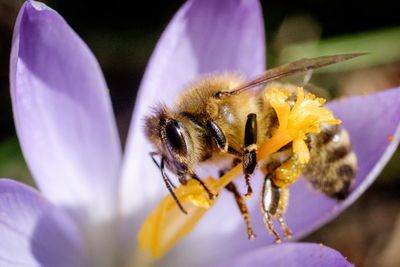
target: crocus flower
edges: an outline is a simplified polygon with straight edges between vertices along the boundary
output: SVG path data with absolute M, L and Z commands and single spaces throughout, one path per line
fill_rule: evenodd
M 106 266 L 144 266 L 150 263 L 144 252 L 137 250 L 136 236 L 141 223 L 167 192 L 156 169 L 147 155 L 151 149 L 144 136 L 141 127 L 141 118 L 149 112 L 149 106 L 159 100 L 172 104 L 172 100 L 185 84 L 203 73 L 223 71 L 239 71 L 249 78 L 261 73 L 265 67 L 263 24 L 259 3 L 255 0 L 189 0 L 180 9 L 161 38 L 151 59 L 139 91 L 124 157 L 122 153 L 106 84 L 98 64 L 89 49 L 57 12 L 38 2 L 26 1 L 22 7 L 17 19 L 13 39 L 10 66 L 10 81 L 15 123 L 23 153 L 40 191 L 8 179 L 0 179 L 0 266 Z M 313 190 L 302 180 L 294 184 L 287 219 L 297 239 L 331 219 L 351 203 L 369 186 L 392 155 L 400 139 L 400 88 L 368 96 L 353 97 L 334 102 L 328 105 L 349 131 L 360 164 L 353 191 L 345 201 L 337 202 Z M 322 266 L 349 266 L 348 262 L 337 252 L 320 245 L 291 243 L 265 247 L 274 240 L 266 232 L 257 211 L 258 207 L 255 198 L 248 202 L 258 237 L 254 242 L 248 241 L 241 218 L 229 195 L 222 193 L 216 204 L 199 223 L 194 230 L 157 263 L 162 266 L 203 266 L 207 265 L 234 266 L 264 266 L 269 260 L 272 266 Z M 254 176 L 254 182 L 261 181 L 260 177 Z

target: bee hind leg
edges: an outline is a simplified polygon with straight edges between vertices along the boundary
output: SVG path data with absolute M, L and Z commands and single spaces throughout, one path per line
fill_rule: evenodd
M 284 233 L 285 238 L 289 240 L 292 236 L 292 233 L 284 220 L 283 215 L 285 211 L 288 200 L 289 194 L 289 190 L 285 187 L 279 187 L 274 184 L 271 174 L 266 174 L 263 185 L 261 203 L 261 210 L 264 216 L 263 217 L 264 223 L 267 229 L 274 237 L 276 243 L 280 243 L 282 241 L 280 236 L 273 226 L 273 219 L 276 219 L 279 223 Z
M 268 230 L 274 235 L 276 242 L 281 242 L 279 235 L 277 235 L 272 225 L 272 220 L 276 219 L 282 229 L 286 239 L 291 239 L 292 233 L 284 220 L 284 216 L 289 199 L 289 191 L 288 186 L 294 183 L 300 175 L 304 166 L 298 162 L 298 159 L 296 155 L 290 155 L 282 162 L 276 158 L 267 165 L 265 170 L 266 174 L 263 185 L 261 204 L 261 209 L 264 214 L 264 221 Z M 286 150 L 281 151 L 282 156 L 286 154 Z
M 282 215 L 283 214 L 277 214 L 277 219 L 281 227 L 284 232 L 285 238 L 287 239 L 291 239 L 293 234 L 292 232 L 286 223 Z
M 277 231 L 274 228 L 273 223 L 272 216 L 269 211 L 264 211 L 263 216 L 264 214 L 263 219 L 264 223 L 269 233 L 270 232 L 272 234 L 275 240 L 275 243 L 281 243 L 281 238 Z

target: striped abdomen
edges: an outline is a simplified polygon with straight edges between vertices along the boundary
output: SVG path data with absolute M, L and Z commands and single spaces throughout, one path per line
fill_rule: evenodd
M 347 131 L 340 126 L 324 124 L 325 125 L 321 125 L 321 132 L 315 135 L 311 135 L 309 139 L 310 157 L 311 155 L 310 161 L 303 172 L 305 176 L 315 188 L 334 198 L 343 199 L 349 194 L 351 185 L 355 177 L 357 168 L 357 159 L 355 154 L 352 149 L 351 143 Z

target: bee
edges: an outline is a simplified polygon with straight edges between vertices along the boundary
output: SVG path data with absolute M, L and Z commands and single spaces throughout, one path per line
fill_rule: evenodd
M 363 54 L 342 54 L 308 59 L 301 59 L 266 71 L 256 79 L 246 82 L 240 75 L 232 74 L 211 75 L 194 83 L 182 92 L 173 108 L 162 105 L 155 107 L 153 114 L 145 118 L 145 132 L 148 139 L 154 146 L 155 151 L 149 153 L 157 166 L 168 190 L 183 213 L 187 213 L 175 195 L 173 189 L 174 185 L 166 173 L 166 169 L 175 174 L 182 185 L 186 184 L 189 179 L 195 179 L 201 184 L 212 200 L 215 196 L 195 173 L 195 169 L 200 163 L 212 160 L 216 161 L 233 157 L 233 165 L 242 162 L 247 191 L 244 196 L 249 197 L 253 191 L 249 180 L 257 165 L 256 154 L 257 148 L 268 140 L 279 125 L 276 112 L 265 98 L 263 93 L 272 87 L 283 86 L 291 92 L 289 99 L 294 105 L 296 98 L 295 84 L 283 84 L 280 80 L 288 76 L 354 58 Z M 330 197 L 342 200 L 349 194 L 352 182 L 356 176 L 357 160 L 346 130 L 336 125 L 322 124 L 320 133 L 307 135 L 307 143 L 310 154 L 310 160 L 302 170 L 303 174 L 313 187 Z M 260 204 L 266 226 L 269 232 L 273 234 L 276 242 L 280 242 L 280 237 L 273 227 L 272 219 L 277 219 L 283 229 L 286 238 L 291 238 L 291 232 L 285 223 L 283 218 L 288 200 L 288 190 L 276 182 L 276 170 L 285 165 L 295 166 L 296 158 L 289 146 L 285 146 L 265 160 L 260 168 L 265 175 Z M 225 186 L 233 195 L 246 224 L 249 240 L 255 237 L 250 222 L 248 210 L 243 197 L 233 182 Z M 160 156 L 161 162 L 156 161 L 155 156 Z

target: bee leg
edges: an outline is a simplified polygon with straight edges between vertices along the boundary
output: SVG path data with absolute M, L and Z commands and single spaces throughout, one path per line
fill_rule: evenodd
M 284 232 L 285 238 L 287 239 L 291 239 L 293 234 L 292 232 L 286 223 L 282 215 L 283 214 L 277 214 L 277 219 L 281 227 Z
M 281 242 L 281 237 L 276 231 L 273 226 L 272 220 L 277 219 L 280 225 L 284 232 L 285 238 L 289 240 L 292 236 L 292 233 L 286 224 L 282 215 L 285 211 L 287 204 L 289 196 L 289 190 L 285 187 L 279 187 L 275 185 L 273 181 L 273 177 L 269 174 L 267 174 L 263 184 L 261 204 L 261 210 L 264 215 L 264 222 L 266 226 L 268 231 L 274 236 L 276 244 Z
M 272 220 L 275 215 L 277 214 L 281 192 L 280 188 L 274 185 L 270 175 L 268 173 L 264 180 L 262 192 L 261 205 L 261 210 L 263 214 L 263 219 L 268 231 L 274 236 L 276 243 L 280 243 L 281 239 L 278 233 L 275 231 Z
M 249 213 L 244 199 L 233 182 L 230 182 L 225 188 L 233 194 L 235 198 L 238 207 L 245 222 L 248 236 L 248 239 L 253 240 L 256 236 L 253 230 L 251 225 Z
M 211 198 L 211 200 L 216 198 L 218 196 L 216 195 L 210 191 L 210 190 L 207 186 L 197 175 L 193 173 L 191 177 L 195 180 L 199 182 L 199 183 L 204 189 L 207 193 L 209 197 L 210 200 Z
M 237 157 L 242 157 L 242 153 L 238 152 L 234 148 L 229 146 L 225 135 L 222 130 L 217 123 L 211 120 L 207 120 L 207 128 L 215 142 L 218 148 L 223 152 L 231 154 Z
M 292 233 L 284 220 L 283 215 L 285 213 L 287 204 L 289 199 L 289 191 L 288 186 L 292 184 L 297 180 L 301 173 L 304 166 L 298 162 L 296 155 L 292 155 L 282 162 L 272 161 L 266 169 L 267 174 L 264 181 L 262 195 L 262 201 L 261 206 L 262 210 L 266 215 L 265 220 L 271 220 L 271 216 L 278 221 L 286 239 L 291 239 Z M 270 231 L 271 223 L 266 222 L 267 227 Z M 276 239 L 276 236 L 273 232 L 276 242 L 280 242 L 280 239 Z
M 247 188 L 247 192 L 245 195 L 246 197 L 250 197 L 252 193 L 252 189 L 250 183 L 250 176 L 254 171 L 257 163 L 256 159 L 257 139 L 257 125 L 256 114 L 250 113 L 249 115 L 248 113 L 245 129 L 244 145 L 245 145 L 243 157 L 243 174 L 244 172 Z
M 219 126 L 218 124 L 211 120 L 208 120 L 206 125 L 208 130 L 211 134 L 211 135 L 215 142 L 217 146 L 220 150 L 224 152 L 228 152 L 228 144 L 225 136 L 222 130 Z
M 264 211 L 264 213 L 263 220 L 266 227 L 269 232 L 274 236 L 275 242 L 276 243 L 282 243 L 280 235 L 278 234 L 274 228 L 272 220 L 272 216 L 268 211 Z
M 233 193 L 235 200 L 243 218 L 245 222 L 246 226 L 247 233 L 250 240 L 255 238 L 256 236 L 253 230 L 251 225 L 249 213 L 244 199 L 233 182 L 232 182 L 225 186 L 225 187 L 229 192 Z M 219 176 L 221 177 L 228 171 L 232 168 L 234 167 L 241 162 L 240 158 L 234 158 L 232 162 L 232 166 L 229 168 L 224 168 L 219 171 Z

